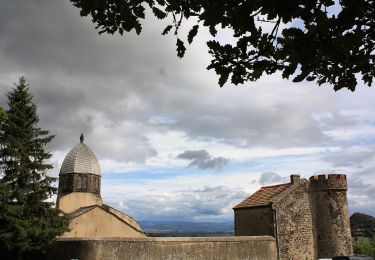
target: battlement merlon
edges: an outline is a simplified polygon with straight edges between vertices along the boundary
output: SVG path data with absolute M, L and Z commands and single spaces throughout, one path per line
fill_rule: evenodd
M 336 190 L 347 190 L 347 182 L 346 175 L 344 174 L 329 174 L 328 176 L 326 175 L 311 176 L 309 180 L 310 180 L 311 187 L 312 187 L 314 191 Z

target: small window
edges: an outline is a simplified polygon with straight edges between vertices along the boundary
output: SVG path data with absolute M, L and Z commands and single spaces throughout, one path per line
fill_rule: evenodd
M 82 190 L 87 190 L 87 176 L 82 176 Z
M 95 190 L 98 190 L 99 188 L 99 178 L 98 177 L 94 177 L 94 185 L 93 186 Z
M 77 183 L 76 181 L 77 184 L 76 187 L 77 190 L 81 190 L 82 188 L 82 177 L 78 175 L 79 176 L 76 176 Z

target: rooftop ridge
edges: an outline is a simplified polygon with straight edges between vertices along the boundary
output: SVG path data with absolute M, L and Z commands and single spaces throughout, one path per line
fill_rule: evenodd
M 243 200 L 234 207 L 233 209 L 256 207 L 270 205 L 279 195 L 293 186 L 291 183 L 286 183 L 282 184 L 268 186 L 265 186 L 260 188 L 248 197 Z
M 275 185 L 261 186 L 261 188 L 268 188 L 280 186 L 287 185 L 291 185 L 291 184 L 289 181 L 288 183 L 276 184 Z

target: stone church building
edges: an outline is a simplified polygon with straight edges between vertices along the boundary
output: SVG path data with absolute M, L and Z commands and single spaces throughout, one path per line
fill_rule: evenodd
M 84 142 L 84 138 L 81 134 L 80 141 L 66 156 L 62 164 L 59 175 L 59 183 L 57 201 L 57 206 L 62 212 L 66 214 L 70 221 L 69 227 L 70 231 L 63 235 L 67 237 L 146 237 L 140 226 L 133 218 L 103 203 L 100 193 L 101 181 L 101 173 L 99 163 L 95 155 L 91 150 Z
M 330 258 L 334 256 L 353 254 L 348 208 L 346 193 L 347 189 L 346 175 L 338 174 L 311 176 L 309 180 L 301 179 L 299 175 L 290 175 L 290 183 L 263 187 L 234 207 L 235 221 L 235 236 L 257 236 L 268 235 L 276 238 L 277 253 L 279 259 L 293 259 L 297 260 L 308 259 Z

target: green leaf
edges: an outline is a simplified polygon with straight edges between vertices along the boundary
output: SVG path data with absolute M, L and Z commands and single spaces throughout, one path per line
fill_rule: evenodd
M 223 69 L 222 71 L 221 69 L 219 80 L 218 82 L 220 87 L 223 87 L 224 85 L 227 81 L 230 74 L 230 70 L 228 69 Z
M 141 32 L 142 28 L 142 27 L 138 20 L 137 20 L 134 25 L 134 28 L 138 36 Z
M 305 72 L 303 71 L 293 79 L 293 82 L 300 82 L 302 81 L 308 76 L 309 72 Z
M 162 33 L 162 35 L 164 35 L 168 34 L 170 30 L 171 30 L 173 26 L 171 25 L 167 25 L 169 26 L 166 26 Z
M 165 0 L 156 0 L 158 4 L 164 6 L 165 4 Z
M 181 58 L 184 56 L 186 49 L 184 45 L 183 41 L 181 41 L 178 37 L 177 40 L 177 44 L 176 42 L 177 50 L 177 55 L 180 59 Z
M 189 30 L 188 39 L 188 43 L 191 44 L 194 38 L 197 34 L 199 26 L 200 25 L 195 25 L 195 27 L 194 25 L 190 31 Z
M 215 37 L 217 33 L 217 31 L 215 27 L 216 26 L 209 26 L 209 31 L 211 35 Z
M 153 7 L 152 10 L 155 16 L 159 19 L 164 19 L 167 15 L 166 13 L 159 9 L 155 7 Z

